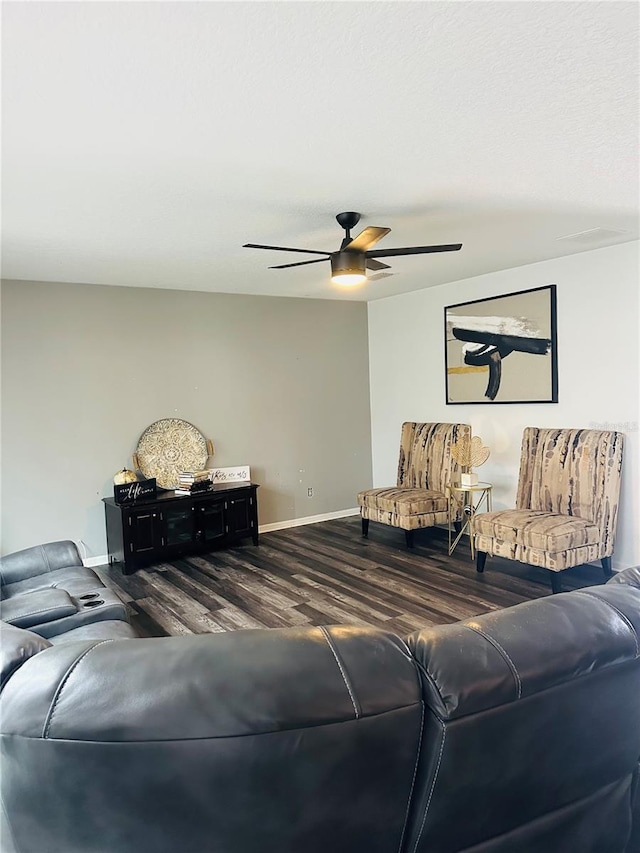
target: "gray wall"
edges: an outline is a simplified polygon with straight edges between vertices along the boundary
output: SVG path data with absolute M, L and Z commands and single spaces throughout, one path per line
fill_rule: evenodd
M 250 464 L 253 481 L 259 483 L 259 523 L 263 525 L 354 508 L 357 491 L 372 484 L 366 303 L 361 303 L 53 283 L 4 281 L 2 291 L 2 554 L 59 537 L 85 541 L 89 557 L 106 554 L 102 497 L 112 494 L 112 474 L 130 464 L 142 430 L 158 419 L 177 416 L 190 422 L 215 443 L 218 467 Z

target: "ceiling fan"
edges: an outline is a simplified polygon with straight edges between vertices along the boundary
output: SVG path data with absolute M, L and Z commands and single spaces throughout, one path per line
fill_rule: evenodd
M 381 262 L 376 258 L 415 254 L 432 253 L 461 250 L 462 244 L 452 244 L 384 249 L 371 249 L 375 244 L 389 233 L 391 229 L 371 226 L 367 227 L 354 238 L 351 237 L 351 229 L 355 227 L 360 219 L 360 213 L 351 211 L 337 214 L 336 219 L 339 224 L 346 232 L 339 249 L 333 252 L 247 243 L 243 247 L 321 255 L 326 256 L 317 259 L 273 266 L 269 269 L 281 269 L 317 263 L 331 260 L 332 280 L 336 284 L 349 285 L 359 284 L 367 280 L 366 269 L 377 271 L 390 269 L 389 265 Z M 380 277 L 392 274 L 383 272 Z

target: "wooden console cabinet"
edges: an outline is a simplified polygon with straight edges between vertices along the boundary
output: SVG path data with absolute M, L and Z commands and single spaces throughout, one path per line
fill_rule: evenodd
M 128 574 L 143 566 L 191 554 L 200 553 L 231 545 L 244 538 L 252 537 L 254 545 L 258 545 L 257 484 L 218 484 L 205 493 L 197 495 L 177 495 L 171 491 L 163 492 L 153 499 L 127 504 L 116 504 L 113 498 L 103 498 L 105 505 L 107 541 L 110 563 L 122 564 L 123 573 Z

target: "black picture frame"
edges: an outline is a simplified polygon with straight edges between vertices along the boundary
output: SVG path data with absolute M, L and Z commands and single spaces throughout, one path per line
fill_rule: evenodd
M 557 312 L 556 284 L 444 306 L 445 365 L 445 398 L 447 405 L 479 404 L 558 403 Z

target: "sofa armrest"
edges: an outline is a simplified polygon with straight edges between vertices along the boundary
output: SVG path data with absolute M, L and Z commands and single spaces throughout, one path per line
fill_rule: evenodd
M 51 642 L 36 634 L 5 623 L 0 622 L 0 690 L 13 673 L 26 661 L 41 651 L 51 646 Z
M 75 542 L 68 540 L 64 540 L 36 546 L 19 551 L 0 558 L 0 578 L 3 585 L 12 583 L 51 572 L 61 568 L 84 565 Z
M 19 628 L 29 628 L 76 614 L 78 608 L 73 600 L 64 589 L 52 588 L 30 592 L 4 600 L 0 604 L 0 612 L 2 621 Z

